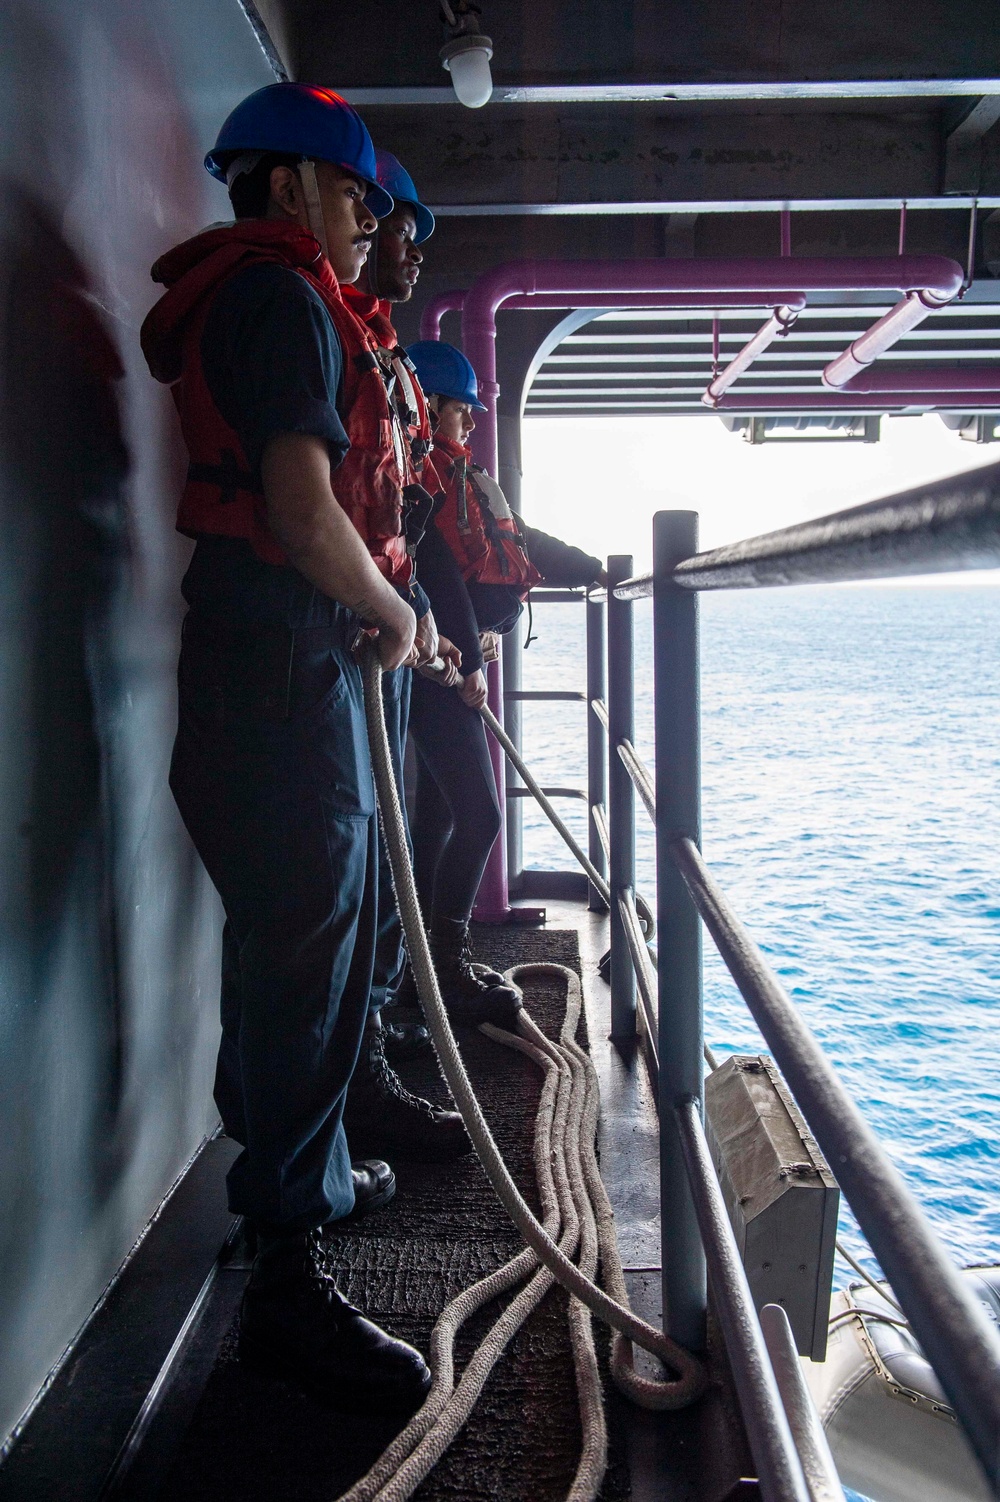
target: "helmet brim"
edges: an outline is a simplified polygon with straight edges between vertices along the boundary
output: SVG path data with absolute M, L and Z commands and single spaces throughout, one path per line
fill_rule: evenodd
M 377 219 L 385 218 L 392 212 L 395 205 L 393 198 L 378 183 L 369 183 L 364 202 Z
M 417 200 L 398 195 L 394 200 L 394 205 L 411 210 L 414 216 L 415 228 L 413 243 L 420 244 L 427 240 L 434 232 L 436 222 L 433 213 Z
M 433 213 L 421 203 L 415 201 L 410 205 L 413 209 L 415 214 L 416 232 L 414 243 L 420 244 L 427 240 L 433 234 L 435 227 L 435 219 Z
M 476 398 L 472 398 L 466 393 L 459 395 L 438 392 L 433 394 L 443 397 L 447 400 L 453 400 L 468 405 L 473 411 L 487 412 L 488 408 Z
M 391 213 L 395 205 L 392 197 L 376 182 L 361 179 L 366 182 L 365 204 L 377 219 L 385 218 Z M 235 157 L 241 154 L 241 149 L 228 148 L 222 153 L 209 152 L 204 159 L 204 165 L 209 174 L 222 183 L 226 185 L 226 173 L 229 165 Z M 348 164 L 334 163 L 345 171 L 357 177 L 356 170 Z M 256 147 L 248 147 L 244 150 L 256 150 L 261 149 Z M 431 216 L 431 226 L 433 229 L 433 216 Z

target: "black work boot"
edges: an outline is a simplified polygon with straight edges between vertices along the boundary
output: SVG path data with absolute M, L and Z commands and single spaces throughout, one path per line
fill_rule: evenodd
M 343 1121 L 349 1140 L 358 1150 L 377 1152 L 387 1151 L 427 1159 L 451 1159 L 470 1153 L 472 1146 L 459 1113 L 436 1105 L 409 1092 L 386 1059 L 380 1017 L 375 1013 L 367 1021 L 360 1055 L 349 1088 Z
M 520 990 L 496 971 L 473 963 L 469 943 L 469 924 L 464 920 L 436 917 L 432 921 L 429 942 L 445 1007 L 454 1023 L 472 1026 L 487 1022 L 503 1028 L 514 1029 L 523 1000 Z
M 395 1005 L 390 1011 L 382 1013 L 382 1028 L 384 1045 L 387 1056 L 395 1063 L 401 1063 L 428 1055 L 433 1049 L 430 1032 L 417 1013 L 397 1017 Z
M 316 1231 L 287 1236 L 264 1233 L 242 1301 L 240 1325 L 240 1356 L 270 1371 L 277 1371 L 349 1408 L 383 1408 L 409 1415 L 423 1402 L 431 1383 L 431 1374 L 418 1350 L 386 1333 L 350 1305 L 322 1269 L 322 1239 Z

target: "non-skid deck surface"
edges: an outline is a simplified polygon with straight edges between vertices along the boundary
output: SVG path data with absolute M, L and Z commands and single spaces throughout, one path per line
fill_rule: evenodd
M 161 1491 L 163 1499 L 263 1502 L 331 1502 L 368 1468 L 400 1426 L 378 1415 L 344 1415 L 278 1380 L 247 1369 L 236 1360 L 236 1326 L 230 1329 L 189 1430 Z M 373 1318 L 427 1352 L 430 1329 L 447 1299 L 515 1254 L 521 1245 L 474 1155 L 455 1164 L 425 1165 L 394 1158 L 398 1187 L 393 1204 L 350 1227 L 330 1245 L 330 1264 L 341 1289 Z M 566 1327 L 564 1294 L 558 1289 L 547 1296 L 495 1369 L 468 1426 L 415 1495 L 420 1502 L 547 1502 L 565 1497 L 578 1461 L 580 1436 L 572 1363 Z M 531 1141 L 542 1076 L 527 1060 L 472 1031 L 461 1038 L 464 1057 L 488 1120 L 519 1186 L 537 1212 Z M 475 935 L 476 957 L 499 968 L 544 958 L 580 970 L 576 933 L 480 928 Z M 538 979 L 525 994 L 532 1015 L 550 1036 L 557 1036 L 564 1012 L 564 988 L 558 980 Z M 611 1502 L 630 1495 L 612 1418 L 612 1459 L 601 1497 Z M 433 1062 L 408 1067 L 404 1079 L 413 1090 L 442 1098 L 445 1092 Z M 500 1311 L 496 1303 L 471 1322 L 459 1342 L 459 1366 Z M 352 1155 L 363 1156 L 365 1144 L 352 1141 Z M 597 1327 L 599 1349 L 605 1349 L 604 1332 Z

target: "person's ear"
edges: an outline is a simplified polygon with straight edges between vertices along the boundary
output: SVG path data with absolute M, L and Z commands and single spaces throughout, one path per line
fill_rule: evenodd
M 291 167 L 280 165 L 272 169 L 269 180 L 271 198 L 283 214 L 293 219 L 299 219 L 303 206 L 301 186 L 298 176 Z

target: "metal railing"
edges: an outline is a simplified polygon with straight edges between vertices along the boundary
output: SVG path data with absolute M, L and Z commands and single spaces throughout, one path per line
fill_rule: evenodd
M 701 929 L 706 927 L 782 1072 L 974 1447 L 995 1494 L 1000 1495 L 1000 1340 L 775 975 L 706 867 L 700 852 L 700 739 L 698 594 L 701 590 L 799 584 L 1000 567 L 1000 464 L 710 552 L 698 553 L 696 514 L 665 511 L 654 519 L 654 569 L 636 578 L 626 554 L 609 558 L 607 604 L 592 594 L 587 599 L 587 694 L 559 691 L 544 698 L 586 700 L 588 707 L 588 789 L 557 792 L 588 799 L 590 859 L 610 884 L 612 1035 L 620 1043 L 644 1033 L 660 1099 L 663 1304 L 670 1334 L 696 1350 L 704 1345 L 708 1271 L 764 1496 L 770 1502 L 839 1502 L 843 1494 L 801 1376 L 784 1313 L 772 1306 L 756 1313 L 703 1132 L 703 1057 L 715 1066 L 703 1038 Z M 653 599 L 655 779 L 634 747 L 633 601 Z M 635 893 L 635 794 L 656 828 L 658 949 L 670 961 L 657 967 L 637 910 Z M 583 599 L 569 591 L 550 591 L 541 598 Z M 606 905 L 591 885 L 591 905 Z
M 609 558 L 607 714 L 589 681 L 591 734 L 607 732 L 613 1036 L 623 1041 L 640 1023 L 655 1041 L 660 1109 L 663 1288 L 667 1327 L 674 1337 L 695 1349 L 704 1346 L 708 1270 L 765 1499 L 771 1502 L 842 1497 L 828 1452 L 790 1365 L 788 1340 L 776 1312 L 758 1320 L 704 1135 L 701 925 L 705 924 L 839 1183 L 973 1446 L 995 1494 L 1000 1495 L 1000 1339 L 767 962 L 712 877 L 700 853 L 700 744 L 698 591 L 879 577 L 1000 566 L 1000 464 L 708 553 L 698 553 L 695 512 L 663 512 L 654 519 L 654 569 L 634 578 L 627 556 Z M 653 601 L 655 780 L 634 749 L 632 601 L 651 596 Z M 658 950 L 670 959 L 655 969 L 635 913 L 635 792 L 656 828 Z M 607 838 L 591 789 L 593 849 Z

